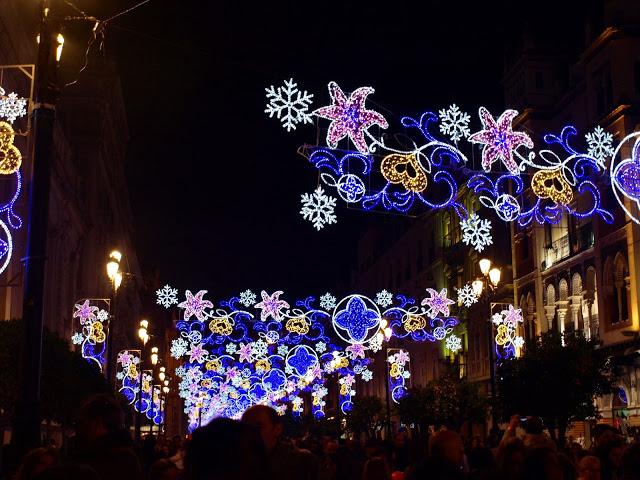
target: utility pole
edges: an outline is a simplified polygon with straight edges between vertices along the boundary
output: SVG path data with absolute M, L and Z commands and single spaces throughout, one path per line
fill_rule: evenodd
M 44 289 L 50 184 L 55 114 L 55 105 L 59 92 L 57 84 L 57 61 L 62 47 L 59 35 L 59 25 L 51 11 L 52 0 L 41 0 L 41 20 L 35 78 L 35 100 L 32 113 L 33 137 L 32 165 L 29 198 L 28 236 L 25 265 L 23 300 L 23 319 L 24 329 L 21 350 L 20 377 L 20 387 L 15 416 L 12 440 L 18 455 L 41 444 L 40 431 L 41 420 L 40 405 L 40 393 Z

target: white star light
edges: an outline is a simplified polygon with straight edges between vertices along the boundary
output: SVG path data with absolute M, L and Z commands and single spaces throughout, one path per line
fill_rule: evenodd
M 476 214 L 471 214 L 466 220 L 462 220 L 460 224 L 463 234 L 462 240 L 464 244 L 473 246 L 476 251 L 481 252 L 487 246 L 493 244 L 491 233 L 491 222 L 487 219 L 482 219 Z
M 248 289 L 240 293 L 240 303 L 247 307 L 255 305 L 256 301 L 256 294 L 251 291 L 251 290 Z
M 329 311 L 334 309 L 336 305 L 336 297 L 327 292 L 327 293 L 321 296 L 320 299 L 320 305 L 324 310 Z
M 461 338 L 453 334 L 446 338 L 445 344 L 446 348 L 450 350 L 455 353 L 456 352 L 462 349 L 462 343 Z
M 597 126 L 594 131 L 585 135 L 588 145 L 588 154 L 597 159 L 601 167 L 604 167 L 606 158 L 612 156 L 614 152 L 613 143 L 613 135 L 607 132 L 599 126 Z
M 439 112 L 439 116 L 441 121 L 440 128 L 441 133 L 448 135 L 453 142 L 457 142 L 462 138 L 467 138 L 470 134 L 469 124 L 470 120 L 470 115 L 461 111 L 457 105 L 453 104 L 446 110 L 442 108 Z
M 326 225 L 337 223 L 337 217 L 334 212 L 337 200 L 333 197 L 326 195 L 320 185 L 318 188 L 311 194 L 302 194 L 301 197 L 302 208 L 300 212 L 304 219 L 312 222 L 314 227 L 319 231 Z
M 458 304 L 463 305 L 468 308 L 469 307 L 478 301 L 478 297 L 477 297 L 475 292 L 470 284 L 465 284 L 461 289 L 457 289 L 458 299 Z
M 291 79 L 284 81 L 284 86 L 275 87 L 271 86 L 265 89 L 268 102 L 265 112 L 269 114 L 269 119 L 275 117 L 281 120 L 282 126 L 289 131 L 294 130 L 298 124 L 305 123 L 312 123 L 311 115 L 307 112 L 314 96 L 306 91 L 300 91 L 297 87 L 297 83 Z
M 389 292 L 385 289 L 384 288 L 381 292 L 377 293 L 376 298 L 376 303 L 382 307 L 385 308 L 392 304 L 393 302 L 393 294 Z
M 178 303 L 178 290 L 171 287 L 167 284 L 163 288 L 156 290 L 157 302 L 158 305 L 161 305 L 165 308 L 169 308 L 173 305 Z

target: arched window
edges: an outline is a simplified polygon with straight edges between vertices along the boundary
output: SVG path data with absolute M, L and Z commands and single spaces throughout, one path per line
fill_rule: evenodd
M 452 245 L 451 217 L 450 212 L 445 212 L 443 216 L 443 235 L 444 247 L 448 247 Z

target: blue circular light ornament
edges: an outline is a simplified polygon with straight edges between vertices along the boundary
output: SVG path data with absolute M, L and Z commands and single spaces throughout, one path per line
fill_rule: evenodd
M 333 327 L 337 335 L 346 342 L 352 344 L 363 344 L 374 338 L 380 327 L 381 315 L 379 310 L 375 302 L 367 297 L 359 295 L 351 295 L 343 299 L 335 308 L 332 320 Z

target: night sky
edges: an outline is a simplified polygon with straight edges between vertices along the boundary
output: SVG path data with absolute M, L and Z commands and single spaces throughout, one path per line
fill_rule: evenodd
M 559 49 L 578 47 L 584 38 L 582 16 L 587 12 L 586 1 L 535 1 L 523 12 L 521 2 L 437 1 L 252 1 L 156 0 L 113 22 L 107 31 L 105 49 L 118 64 L 128 113 L 131 138 L 126 167 L 135 222 L 135 245 L 145 273 L 159 272 L 161 281 L 183 288 L 210 290 L 212 298 L 223 298 L 246 288 L 291 291 L 295 294 L 323 293 L 346 281 L 354 263 L 358 238 L 367 225 L 393 223 L 392 216 L 350 210 L 339 204 L 338 223 L 318 232 L 299 215 L 301 193 L 313 191 L 318 181 L 315 168 L 295 152 L 299 144 L 315 141 L 316 129 L 308 126 L 289 134 L 265 114 L 265 87 L 293 77 L 302 87 L 315 94 L 314 107 L 329 103 L 326 84 L 333 79 L 347 92 L 368 84 L 377 90 L 369 99 L 383 108 L 392 128 L 397 128 L 400 117 L 445 107 L 454 102 L 473 113 L 481 103 L 496 110 L 503 107 L 501 79 L 506 54 L 518 50 L 525 27 Z M 137 1 L 119 0 L 100 7 L 106 16 Z

